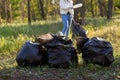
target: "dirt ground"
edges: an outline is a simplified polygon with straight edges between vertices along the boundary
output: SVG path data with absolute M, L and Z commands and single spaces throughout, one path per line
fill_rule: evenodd
M 1 78 L 0 79 L 1 80 L 75 80 L 75 78 L 71 76 L 73 75 L 72 71 L 66 70 L 62 69 L 64 70 L 58 69 L 47 69 L 43 71 L 38 73 L 38 70 L 36 74 L 35 71 L 36 70 L 25 72 L 23 72 L 19 69 L 15 69 L 14 71 L 9 74 L 11 75 L 5 75 Z M 81 77 L 83 76 L 79 76 L 79 80 L 87 80 Z

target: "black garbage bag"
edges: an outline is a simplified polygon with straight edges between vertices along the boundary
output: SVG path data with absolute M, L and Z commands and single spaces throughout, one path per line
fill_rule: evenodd
M 72 31 L 73 35 L 72 33 L 73 38 L 75 36 L 87 37 L 86 32 L 86 30 L 78 23 L 74 20 L 72 20 Z
M 34 43 L 30 41 L 26 41 L 26 42 L 22 47 L 18 53 L 17 58 L 16 56 L 16 61 L 19 67 L 20 66 L 39 66 L 43 65 L 47 63 L 47 56 L 46 58 L 47 54 L 44 50 L 43 52 L 43 47 L 38 44 L 39 43 Z
M 87 63 L 91 63 L 100 65 L 101 66 L 109 66 L 114 60 L 113 51 L 112 44 L 111 46 L 110 42 L 107 41 L 100 38 L 94 37 L 93 38 L 88 40 L 84 45 L 82 49 L 82 56 L 83 60 Z
M 62 45 L 51 45 L 53 46 L 49 46 L 48 53 L 48 63 L 50 67 L 61 68 L 67 68 L 71 65 L 75 63 L 78 63 L 78 59 L 76 51 L 73 47 Z
M 50 67 L 61 68 L 59 67 L 63 68 L 67 68 L 71 65 L 75 63 L 76 65 L 78 62 L 78 57 L 76 51 L 76 50 L 73 46 L 73 44 L 71 40 L 70 39 L 66 40 L 62 39 L 62 37 L 54 35 L 54 39 L 50 42 L 47 44 L 46 45 L 48 56 L 48 63 Z
M 74 47 L 69 47 L 68 50 L 71 54 L 71 59 L 70 59 L 72 64 L 78 64 L 78 58 L 76 50 Z
M 44 60 L 45 57 L 46 59 L 45 60 L 49 66 L 49 67 L 62 68 L 68 68 L 70 65 L 76 63 L 74 64 L 78 64 L 78 57 L 76 51 L 76 50 L 73 46 L 73 41 L 71 39 L 67 38 L 68 39 L 64 39 L 63 40 L 64 36 L 61 36 L 56 34 L 46 33 L 48 34 L 44 34 L 40 36 L 35 39 L 35 42 L 40 44 L 41 46 L 39 48 L 40 52 L 39 50 L 39 54 L 41 57 L 41 53 L 45 53 L 46 55 L 45 54 L 43 59 L 42 57 L 42 59 L 40 57 L 40 61 L 43 60 Z M 43 47 L 45 48 L 42 48 Z

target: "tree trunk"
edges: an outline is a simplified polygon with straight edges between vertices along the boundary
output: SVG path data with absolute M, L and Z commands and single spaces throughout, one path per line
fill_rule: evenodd
M 22 0 L 20 4 L 21 10 L 21 19 L 23 23 L 24 21 L 25 14 L 24 7 L 24 0 Z
M 99 6 L 99 10 L 101 18 L 102 17 L 104 16 L 102 6 L 101 0 L 98 0 Z
M 9 22 L 13 21 L 12 20 L 12 6 L 9 2 L 9 17 L 10 15 Z
M 85 2 L 85 0 L 80 0 L 80 1 L 83 5 L 80 10 L 80 15 L 81 13 L 80 17 L 81 15 L 81 25 L 85 25 L 85 14 L 86 10 L 85 5 L 86 7 Z
M 113 4 L 113 0 L 108 0 L 108 8 L 107 15 L 107 19 L 110 20 L 112 16 L 112 12 Z
M 7 2 L 8 1 L 4 0 L 4 5 L 5 9 L 4 7 L 5 11 L 5 15 L 6 23 L 6 25 L 8 21 L 9 23 L 8 17 L 8 13 L 7 6 Z
M 4 0 L 4 4 L 5 14 L 6 23 L 11 22 L 12 13 L 11 10 L 11 5 L 9 1 L 5 0 Z
M 28 23 L 30 27 L 31 25 L 31 19 L 30 8 L 30 0 L 28 0 Z
M 42 0 L 38 0 L 38 6 L 42 19 L 46 20 L 44 19 L 46 19 L 45 11 L 44 10 L 44 6 L 43 8 L 44 4 L 44 1 Z

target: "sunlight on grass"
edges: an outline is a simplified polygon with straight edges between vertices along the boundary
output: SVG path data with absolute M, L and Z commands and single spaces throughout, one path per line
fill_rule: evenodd
M 28 35 L 19 34 L 17 38 L 12 37 L 14 36 L 3 38 L 5 37 L 0 38 L 0 45 L 1 43 L 0 48 L 0 56 L 1 54 L 0 59 L 3 58 L 4 58 L 16 55 L 17 51 L 21 48 L 22 44 L 24 44 L 26 40 L 33 40 L 33 38 L 26 36 Z
M 53 24 L 61 22 L 61 20 L 59 19 L 57 20 L 45 20 L 37 21 L 30 23 L 33 25 L 43 25 L 48 24 L 46 25 L 50 24 Z M 19 22 L 15 23 L 6 23 L 8 24 L 3 23 L 3 25 L 1 22 L 0 27 L 17 27 L 24 26 L 28 26 L 28 22 L 24 23 L 22 22 Z

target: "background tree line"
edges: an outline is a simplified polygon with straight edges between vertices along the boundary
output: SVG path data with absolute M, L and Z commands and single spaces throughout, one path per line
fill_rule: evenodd
M 59 0 L 0 0 L 0 23 L 11 23 L 16 21 L 19 22 L 24 22 L 29 21 L 30 24 L 32 22 L 30 21 L 43 20 L 44 20 L 56 18 L 56 20 L 59 16 L 60 18 L 59 9 Z M 80 21 L 83 26 L 85 22 L 85 18 L 88 17 L 93 17 L 91 18 L 98 17 L 106 17 L 106 19 L 110 20 L 115 12 L 120 10 L 120 0 L 74 0 L 74 4 L 81 3 L 83 3 L 83 7 L 81 8 L 75 9 L 75 13 L 74 17 L 76 21 Z

